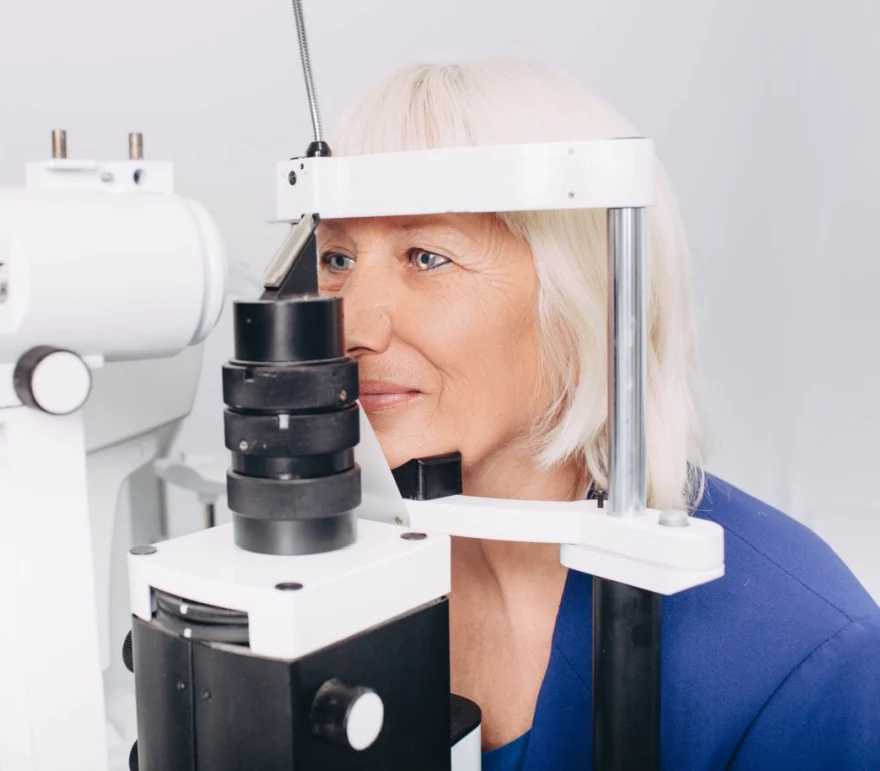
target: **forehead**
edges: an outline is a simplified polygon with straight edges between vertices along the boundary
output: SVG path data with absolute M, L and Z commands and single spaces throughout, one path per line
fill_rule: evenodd
M 359 237 L 389 237 L 397 235 L 408 237 L 418 235 L 459 239 L 478 240 L 490 234 L 497 219 L 491 215 L 481 214 L 437 214 L 427 215 L 322 220 L 319 227 L 319 235 L 326 238 L 346 238 L 355 240 Z

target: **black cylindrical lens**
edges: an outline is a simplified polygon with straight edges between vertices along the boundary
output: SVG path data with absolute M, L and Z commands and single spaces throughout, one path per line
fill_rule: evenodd
M 355 509 L 361 502 L 360 471 L 354 461 L 354 448 L 359 440 L 357 364 L 344 355 L 341 300 L 330 297 L 306 296 L 234 303 L 235 359 L 225 366 L 223 378 L 225 442 L 232 455 L 232 466 L 227 477 L 228 502 L 232 512 L 235 543 L 246 550 L 268 554 L 299 555 L 323 552 L 348 546 L 356 539 Z

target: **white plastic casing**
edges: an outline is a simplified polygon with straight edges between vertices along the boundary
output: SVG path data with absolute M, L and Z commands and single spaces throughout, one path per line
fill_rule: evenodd
M 222 309 L 225 287 L 225 256 L 220 234 L 201 205 L 172 195 L 122 195 L 5 189 L 0 190 L 0 263 L 4 263 L 8 284 L 6 301 L 0 304 L 0 362 L 12 362 L 33 346 L 46 344 L 71 350 L 82 356 L 98 355 L 107 360 L 130 360 L 173 355 L 204 338 L 215 324 Z
M 235 546 L 230 523 L 157 544 L 156 554 L 128 556 L 131 611 L 144 621 L 152 618 L 151 592 L 153 588 L 193 601 L 248 613 L 250 648 L 257 655 L 293 660 L 387 621 L 448 594 L 451 584 L 449 538 L 435 534 L 420 540 L 406 540 L 400 537 L 406 530 L 394 525 L 358 520 L 358 540 L 349 547 L 329 553 L 293 557 L 258 555 Z M 275 588 L 278 583 L 302 583 L 301 591 L 283 591 Z
M 323 219 L 448 213 L 641 207 L 654 203 L 654 158 L 653 141 L 645 138 L 622 138 L 606 140 L 456 148 L 341 157 L 302 158 L 278 163 L 275 170 L 273 221 L 298 221 L 304 214 L 318 213 Z
M 684 528 L 660 525 L 660 511 L 649 509 L 634 517 L 616 517 L 599 508 L 595 500 L 570 502 L 550 502 L 453 496 L 433 501 L 406 501 L 410 526 L 430 532 L 485 539 L 553 543 L 561 544 L 561 562 L 569 568 L 667 595 L 709 582 L 724 575 L 724 530 L 715 523 L 690 516 Z

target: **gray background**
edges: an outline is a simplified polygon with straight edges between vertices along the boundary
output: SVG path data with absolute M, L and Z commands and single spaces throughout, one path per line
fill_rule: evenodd
M 697 264 L 701 345 L 715 445 L 708 468 L 809 524 L 832 544 L 874 593 L 880 597 L 880 508 L 873 487 L 880 458 L 880 301 L 876 295 L 880 276 L 878 102 L 880 3 L 871 0 L 545 0 L 537 5 L 519 0 L 306 0 L 305 7 L 321 104 L 328 128 L 365 86 L 402 64 L 418 60 L 467 60 L 500 55 L 535 57 L 565 67 L 603 94 L 656 143 L 680 198 Z M 127 131 L 144 131 L 148 158 L 174 160 L 178 192 L 201 201 L 217 220 L 231 258 L 259 270 L 282 237 L 282 230 L 266 224 L 272 163 L 301 152 L 311 138 L 290 6 L 282 0 L 153 0 L 147 4 L 116 0 L 3 0 L 0 10 L 0 185 L 22 184 L 24 162 L 47 156 L 51 127 L 65 127 L 71 156 L 105 158 L 125 156 Z M 206 346 L 206 365 L 194 410 L 176 444 L 181 451 L 223 454 L 219 364 L 231 354 L 231 327 L 226 314 Z M 199 509 L 193 498 L 180 491 L 169 499 L 174 527 L 180 532 L 198 525 Z

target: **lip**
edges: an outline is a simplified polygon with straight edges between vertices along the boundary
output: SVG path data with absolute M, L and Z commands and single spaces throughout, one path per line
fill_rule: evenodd
M 359 400 L 364 410 L 369 413 L 389 409 L 409 403 L 423 395 L 422 392 L 408 386 L 380 380 L 364 380 L 359 383 Z

